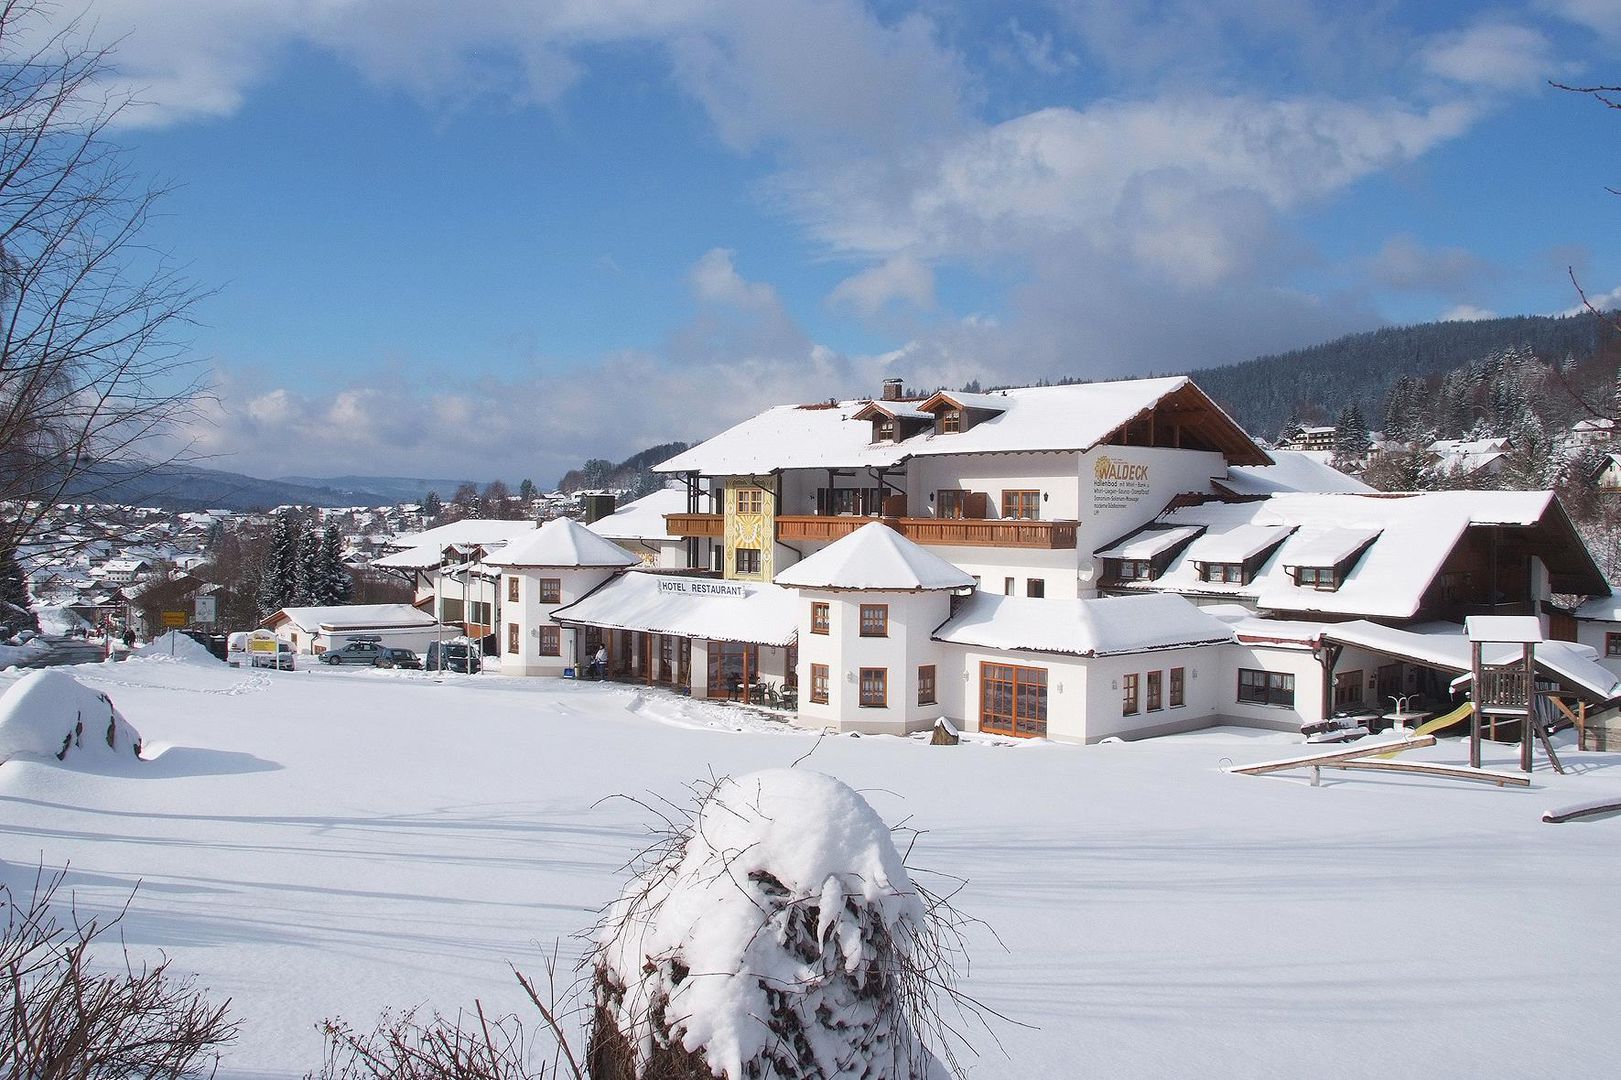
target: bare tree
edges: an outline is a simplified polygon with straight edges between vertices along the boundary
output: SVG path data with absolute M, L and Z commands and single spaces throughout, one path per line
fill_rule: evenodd
M 123 478 L 167 464 L 184 453 L 154 451 L 189 416 L 204 387 L 178 336 L 198 295 L 141 237 L 163 189 L 137 179 L 124 153 L 109 139 L 109 128 L 130 101 L 108 97 L 103 87 L 110 70 L 108 51 L 91 47 L 79 24 L 55 25 L 55 11 L 42 0 L 0 0 L 0 502 L 10 502 L 13 511 L 0 519 L 0 548 L 11 548 L 32 533 L 49 507 L 69 492 L 79 499 L 95 499 L 101 463 L 115 465 Z

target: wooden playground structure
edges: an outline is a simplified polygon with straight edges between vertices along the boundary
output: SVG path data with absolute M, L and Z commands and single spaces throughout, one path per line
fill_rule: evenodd
M 1303 768 L 1312 770 L 1312 786 L 1319 785 L 1322 769 L 1402 773 L 1489 783 L 1499 786 L 1529 787 L 1534 764 L 1533 740 L 1539 741 L 1555 773 L 1565 772 L 1549 738 L 1549 718 L 1556 706 L 1582 730 L 1586 706 L 1573 713 L 1556 695 L 1537 691 L 1534 646 L 1544 639 L 1538 618 L 1527 616 L 1473 616 L 1465 621 L 1471 648 L 1471 700 L 1402 737 L 1374 742 L 1361 742 L 1330 752 L 1321 752 L 1232 768 L 1228 771 L 1245 775 L 1261 775 Z M 1469 757 L 1467 766 L 1395 760 L 1404 751 L 1436 745 L 1435 733 L 1468 719 L 1469 723 Z M 1495 736 L 1499 723 L 1518 722 L 1520 734 L 1519 772 L 1482 768 L 1482 734 Z M 1568 817 L 1543 818 L 1554 822 L 1621 811 L 1621 801 L 1573 809 Z M 1522 655 L 1508 662 L 1486 663 L 1484 648 L 1520 644 Z

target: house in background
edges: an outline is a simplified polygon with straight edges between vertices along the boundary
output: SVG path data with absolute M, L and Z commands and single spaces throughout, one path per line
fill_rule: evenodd
M 359 637 L 376 638 L 385 646 L 425 652 L 430 643 L 456 636 L 460 628 L 441 624 L 429 614 L 405 604 L 286 607 L 278 610 L 261 622 L 260 626 L 273 632 L 297 653 L 316 656 L 342 646 Z

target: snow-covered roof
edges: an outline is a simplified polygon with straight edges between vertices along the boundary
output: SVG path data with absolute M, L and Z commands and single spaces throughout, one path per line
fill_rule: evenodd
M 1488 643 L 1542 643 L 1545 639 L 1539 617 L 1527 615 L 1470 615 L 1464 621 L 1465 634 L 1470 640 Z
M 905 538 L 883 523 L 873 521 L 776 575 L 775 581 L 780 585 L 802 588 L 905 591 L 958 589 L 974 586 L 973 576 Z
M 1381 535 L 1382 529 L 1369 527 L 1332 527 L 1311 529 L 1295 535 L 1280 553 L 1281 565 L 1285 567 L 1325 568 L 1338 566 L 1365 548 Z
M 1186 556 L 1195 563 L 1242 563 L 1280 543 L 1294 532 L 1294 527 L 1286 525 L 1244 525 L 1221 532 L 1204 534 L 1192 543 Z
M 1403 657 L 1425 665 L 1459 673 L 1471 671 L 1471 644 L 1462 627 L 1455 624 L 1428 624 L 1421 630 L 1398 629 L 1363 620 L 1324 625 L 1323 638 L 1394 656 Z M 1567 683 L 1580 687 L 1604 702 L 1621 696 L 1621 680 L 1598 662 L 1596 651 L 1590 647 L 1564 641 L 1545 641 L 1536 644 L 1534 657 L 1538 667 Z M 1494 665 L 1511 664 L 1523 654 L 1521 645 L 1486 645 L 1482 661 Z
M 1574 617 L 1579 620 L 1621 622 L 1621 596 L 1612 595 L 1588 598 L 1574 610 Z
M 630 540 L 656 542 L 678 540 L 667 532 L 665 515 L 686 512 L 688 508 L 688 495 L 684 484 L 674 483 L 625 505 L 613 513 L 587 525 L 593 532 L 613 540 Z
M 1269 466 L 1230 465 L 1227 478 L 1216 482 L 1234 495 L 1245 496 L 1267 495 L 1285 491 L 1304 492 L 1369 492 L 1375 490 L 1359 479 L 1332 467 L 1329 452 L 1277 449 L 1269 452 L 1275 463 Z
M 867 416 L 869 410 L 875 410 L 895 418 L 934 421 L 934 413 L 921 409 L 917 401 L 899 401 L 878 399 L 868 402 L 856 411 L 858 415 Z
M 555 518 L 544 523 L 539 529 L 510 541 L 499 552 L 487 556 L 485 561 L 491 565 L 503 567 L 623 567 L 637 564 L 640 560 L 613 542 L 569 518 Z
M 1427 450 L 1436 457 L 1432 467 L 1441 472 L 1469 474 L 1486 470 L 1507 457 L 1508 439 L 1503 437 L 1493 437 L 1476 440 L 1438 440 L 1431 443 Z
M 1204 582 L 1189 549 L 1173 555 L 1164 572 L 1153 580 L 1122 583 L 1118 587 L 1131 590 L 1229 594 L 1252 599 L 1263 609 L 1405 618 L 1415 615 L 1425 592 L 1467 529 L 1488 524 L 1538 529 L 1547 542 L 1541 553 L 1568 592 L 1589 593 L 1605 589 L 1601 576 L 1550 492 L 1486 491 L 1447 491 L 1397 495 L 1281 493 L 1257 501 L 1209 502 L 1164 512 L 1150 528 L 1171 526 L 1204 527 L 1207 539 L 1244 526 L 1292 526 L 1297 531 L 1268 558 L 1247 585 Z M 1371 533 L 1378 535 L 1333 592 L 1295 584 L 1290 567 L 1322 565 Z
M 445 546 L 473 544 L 486 545 L 500 541 L 505 541 L 536 529 L 537 522 L 530 520 L 515 520 L 467 518 L 418 532 L 397 536 L 388 543 L 391 548 L 404 549 L 429 546 L 442 550 Z
M 1170 594 L 1066 600 L 1028 598 L 976 592 L 959 605 L 954 615 L 932 635 L 938 641 L 996 649 L 1023 650 L 1084 656 L 1101 656 L 1234 641 L 1234 631 L 1228 624 L 1208 614 L 1183 597 Z
M 1200 534 L 1201 530 L 1198 526 L 1177 526 L 1173 527 L 1150 527 L 1134 533 L 1125 539 L 1097 552 L 1098 557 L 1128 560 L 1150 560 Z
M 272 628 L 289 621 L 306 632 L 321 630 L 351 630 L 433 626 L 438 622 L 432 615 L 407 604 L 380 604 L 376 605 L 303 606 L 282 608 L 265 619 L 261 625 Z
M 797 592 L 776 585 L 632 570 L 619 575 L 575 603 L 556 610 L 553 617 L 559 622 L 775 646 L 788 645 L 795 637 L 799 604 Z
M 388 554 L 371 561 L 373 566 L 391 569 L 428 569 L 438 566 L 444 561 L 443 549 L 440 545 L 429 543 Z
M 1237 450 L 1264 461 L 1264 453 L 1186 377 L 1179 377 L 1012 389 L 981 395 L 947 394 L 951 399 L 973 408 L 996 410 L 996 414 L 961 432 L 935 435 L 932 428 L 896 442 L 872 443 L 869 423 L 852 418 L 869 400 L 773 407 L 654 467 L 661 472 L 694 472 L 714 476 L 766 474 L 778 469 L 894 466 L 914 456 L 1017 451 L 1085 451 L 1105 440 L 1118 429 L 1174 393 L 1188 399 L 1191 417 L 1194 400 Z

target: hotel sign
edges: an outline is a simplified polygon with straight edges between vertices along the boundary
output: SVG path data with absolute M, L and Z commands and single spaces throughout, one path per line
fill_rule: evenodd
M 1150 494 L 1149 465 L 1122 460 L 1105 455 L 1097 458 L 1094 464 L 1093 509 L 1121 509 L 1136 503 Z
M 671 578 L 658 581 L 658 590 L 661 595 L 705 596 L 732 598 L 745 598 L 748 594 L 747 587 L 740 583 L 694 579 Z

